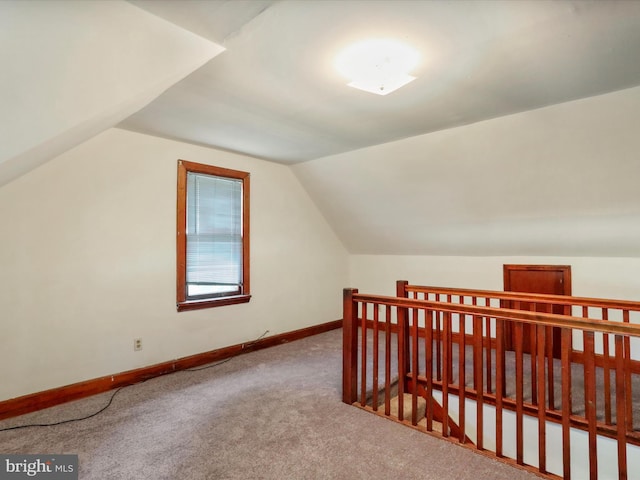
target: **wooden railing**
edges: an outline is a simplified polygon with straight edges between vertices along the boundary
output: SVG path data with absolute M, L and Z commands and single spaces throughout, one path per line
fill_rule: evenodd
M 638 364 L 632 357 L 632 337 L 640 337 L 640 327 L 630 320 L 640 309 L 640 303 L 597 299 L 412 286 L 398 281 L 397 298 L 359 294 L 357 290 L 347 289 L 344 293 L 343 401 L 432 433 L 438 421 L 443 437 L 555 478 L 570 479 L 576 463 L 588 465 L 588 479 L 598 479 L 598 437 L 606 436 L 617 442 L 617 478 L 627 479 L 627 444 L 640 445 L 640 436 L 633 426 L 633 393 L 632 373 Z M 525 449 L 525 418 L 537 419 L 537 460 L 532 461 Z M 572 459 L 572 431 L 588 431 L 588 448 L 584 449 L 585 459 Z M 561 472 L 549 467 L 549 451 L 561 450 Z M 560 429 L 558 448 L 548 447 L 555 439 L 547 436 L 548 429 Z M 512 331 L 514 352 L 507 351 L 504 339 L 507 330 Z M 425 419 L 419 423 L 419 402 L 426 400 Z M 560 341 L 560 358 L 553 358 L 553 341 Z M 397 396 L 397 413 L 391 408 Z M 596 310 L 601 318 L 589 318 Z M 525 329 L 530 332 L 529 338 L 524 338 Z M 571 315 L 577 309 L 582 316 Z M 560 308 L 564 314 L 552 313 Z M 511 433 L 511 418 L 515 424 Z
M 417 298 L 454 303 L 469 303 L 473 305 L 496 306 L 550 313 L 555 313 L 588 319 L 613 320 L 629 324 L 634 316 L 635 323 L 640 324 L 640 302 L 566 296 L 480 290 L 460 289 L 412 285 L 405 281 L 397 281 L 397 295 L 408 298 Z M 595 366 L 603 369 L 603 399 L 602 403 L 605 424 L 612 425 L 613 400 L 613 391 L 610 389 L 614 359 L 611 340 L 606 332 L 602 332 L 597 343 L 599 351 L 595 351 L 596 344 L 591 345 Z M 547 338 L 545 356 L 548 370 L 552 373 L 548 376 L 547 392 L 549 408 L 553 408 L 556 397 L 551 366 L 553 361 L 553 341 L 560 339 L 554 337 L 553 331 L 548 327 L 546 333 Z M 585 365 L 585 353 L 590 348 L 580 336 L 572 335 L 570 345 L 570 356 L 571 362 Z M 536 377 L 537 361 L 536 335 L 524 338 L 523 351 L 530 351 L 531 375 Z M 631 373 L 640 373 L 640 361 L 629 356 L 625 360 L 625 378 L 627 390 L 631 391 Z M 633 413 L 630 402 L 627 406 L 627 424 L 631 431 L 633 424 Z M 537 405 L 537 382 L 531 382 L 531 401 Z M 626 349 L 630 350 L 630 337 L 624 339 Z M 574 340 L 583 343 L 582 347 L 574 349 Z M 487 357 L 487 374 L 490 375 L 490 357 Z M 485 330 L 490 328 L 489 320 L 485 319 Z M 513 324 L 506 324 L 505 329 L 512 330 Z M 508 338 L 512 332 L 504 332 L 504 338 Z M 640 359 L 640 346 L 637 354 Z M 494 345 L 496 339 L 490 339 Z

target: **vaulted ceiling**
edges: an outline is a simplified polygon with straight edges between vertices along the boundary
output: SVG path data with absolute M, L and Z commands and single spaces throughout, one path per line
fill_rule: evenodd
M 640 256 L 640 194 L 635 186 L 640 170 L 635 154 L 640 148 L 640 1 L 532 1 L 232 0 L 149 0 L 76 2 L 72 0 L 0 1 L 0 57 L 6 73 L 1 76 L 0 186 L 103 130 L 114 126 L 289 164 L 349 250 L 354 253 L 454 255 L 553 255 Z M 413 83 L 385 97 L 349 88 L 332 65 L 337 52 L 354 41 L 369 38 L 396 38 L 414 46 L 422 56 Z
M 123 128 L 232 150 L 283 163 L 295 163 L 580 98 L 640 85 L 640 1 L 505 1 L 353 0 L 233 1 L 187 0 L 175 1 L 133 0 L 133 4 L 224 46 L 226 51 L 180 82 L 144 108 L 121 123 Z M 417 48 L 422 58 L 413 75 L 419 77 L 413 83 L 383 98 L 344 86 L 346 82 L 332 66 L 337 52 L 354 42 L 370 38 L 396 38 Z

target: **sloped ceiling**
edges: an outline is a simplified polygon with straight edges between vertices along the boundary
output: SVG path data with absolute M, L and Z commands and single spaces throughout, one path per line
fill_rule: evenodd
M 555 256 L 640 257 L 640 86 L 630 89 L 485 121 L 298 164 L 293 169 L 352 253 L 365 254 L 483 256 Z
M 135 4 L 224 45 L 228 50 L 119 125 L 123 128 L 213 146 L 289 164 L 352 254 L 446 255 L 640 256 L 640 160 L 640 1 L 298 1 L 260 2 L 256 16 L 239 28 L 223 29 L 220 20 L 231 2 L 217 2 L 218 12 L 206 12 L 212 2 L 162 2 L 139 0 Z M 340 49 L 354 41 L 371 37 L 395 37 L 415 46 L 423 54 L 415 82 L 382 98 L 349 88 L 333 69 L 332 60 Z
M 0 78 L 0 186 L 123 120 L 224 49 L 220 46 L 122 1 L 10 1 L 0 1 L 0 60 L 2 67 Z
M 418 1 L 244 0 L 20 1 L 0 1 L 0 55 L 9 75 L 0 75 L 0 98 L 3 106 L 0 151 L 0 185 L 111 125 L 289 164 L 351 253 L 443 255 L 537 255 L 640 256 L 640 196 L 638 192 L 640 136 L 640 1 Z M 394 37 L 411 44 L 421 52 L 422 61 L 413 73 L 419 79 L 384 98 L 349 88 L 332 67 L 334 56 L 349 43 L 371 37 Z
M 136 5 L 225 46 L 228 50 L 120 124 L 121 128 L 227 149 L 283 163 L 296 163 L 532 109 L 640 85 L 640 1 L 557 1 L 535 0 L 502 1 L 302 0 L 266 2 L 187 0 L 135 0 Z M 421 52 L 421 63 L 413 73 L 418 79 L 388 96 L 380 97 L 347 87 L 332 65 L 337 52 L 353 42 L 372 37 L 392 37 L 409 43 Z M 240 25 L 235 20 L 243 9 L 251 8 Z

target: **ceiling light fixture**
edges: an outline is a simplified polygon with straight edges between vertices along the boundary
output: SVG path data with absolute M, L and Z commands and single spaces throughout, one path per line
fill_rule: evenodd
M 336 57 L 334 65 L 340 74 L 350 80 L 348 86 L 379 95 L 386 95 L 409 83 L 417 78 L 409 74 L 417 65 L 420 57 L 417 51 L 411 47 L 399 41 L 388 39 L 370 39 L 352 45 L 344 50 Z

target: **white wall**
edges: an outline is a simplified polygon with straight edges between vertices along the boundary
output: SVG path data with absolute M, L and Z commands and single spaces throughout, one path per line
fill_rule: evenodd
M 571 265 L 572 275 L 572 292 L 574 296 L 599 297 L 640 301 L 640 258 L 552 257 L 460 257 L 438 256 L 366 255 L 351 255 L 350 260 L 350 287 L 357 288 L 363 293 L 395 295 L 395 280 L 408 280 L 411 284 L 466 288 L 497 290 L 503 290 L 503 264 L 532 264 Z
M 288 167 L 238 155 L 112 128 L 0 188 L 0 217 L 3 221 L 0 244 L 0 320 L 3 329 L 0 339 L 0 400 L 52 388 L 251 340 L 268 330 L 271 335 L 341 318 L 341 288 L 347 284 L 347 253 Z M 247 304 L 176 313 L 175 274 L 176 175 L 178 158 L 251 172 L 251 302 Z M 143 338 L 143 351 L 133 351 L 133 338 Z

